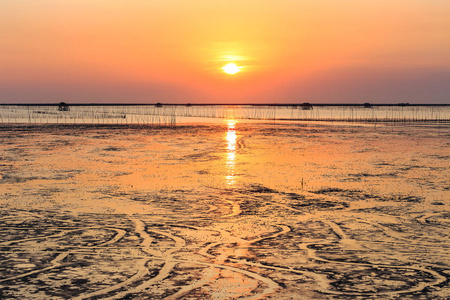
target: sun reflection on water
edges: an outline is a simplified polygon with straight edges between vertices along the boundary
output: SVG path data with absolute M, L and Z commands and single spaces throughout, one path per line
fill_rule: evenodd
M 236 144 L 237 138 L 235 128 L 235 122 L 233 121 L 228 121 L 227 124 L 228 128 L 227 129 L 226 137 L 227 145 L 227 163 L 226 161 L 227 170 L 226 183 L 231 186 L 233 186 L 236 182 L 235 177 L 236 177 L 235 173 L 236 157 Z

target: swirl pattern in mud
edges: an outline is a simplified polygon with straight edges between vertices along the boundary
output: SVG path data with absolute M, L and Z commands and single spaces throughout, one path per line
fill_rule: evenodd
M 305 299 L 446 299 L 450 296 L 449 281 L 448 189 L 443 179 L 449 173 L 438 166 L 448 166 L 442 128 L 418 130 L 412 138 L 407 132 L 413 128 L 358 128 L 299 127 L 294 125 L 247 125 L 234 123 L 223 126 L 166 128 L 127 127 L 123 128 L 85 128 L 82 135 L 76 128 L 64 127 L 52 132 L 48 127 L 23 128 L 19 136 L 5 129 L 2 133 L 2 157 L 0 187 L 2 192 L 0 220 L 0 299 L 289 299 L 301 297 Z

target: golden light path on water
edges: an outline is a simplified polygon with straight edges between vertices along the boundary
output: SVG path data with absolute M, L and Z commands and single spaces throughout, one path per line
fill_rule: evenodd
M 231 186 L 235 185 L 236 181 L 236 175 L 235 171 L 236 163 L 236 143 L 237 137 L 235 127 L 236 122 L 230 119 L 227 123 L 227 131 L 226 135 L 227 147 L 227 160 L 226 164 L 227 168 L 226 183 Z

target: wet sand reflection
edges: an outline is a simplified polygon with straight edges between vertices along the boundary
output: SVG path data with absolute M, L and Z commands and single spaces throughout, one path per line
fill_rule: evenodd
M 236 185 L 236 169 L 235 171 L 236 163 L 236 143 L 237 137 L 235 127 L 235 121 L 228 121 L 227 126 L 226 140 L 227 142 L 227 159 L 226 163 L 227 169 L 226 181 L 227 185 L 232 186 Z

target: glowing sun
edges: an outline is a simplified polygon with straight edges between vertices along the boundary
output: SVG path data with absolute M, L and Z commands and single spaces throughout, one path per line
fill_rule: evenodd
M 231 75 L 234 74 L 238 73 L 240 71 L 241 67 L 239 67 L 235 64 L 233 63 L 229 63 L 223 67 L 224 72 Z

